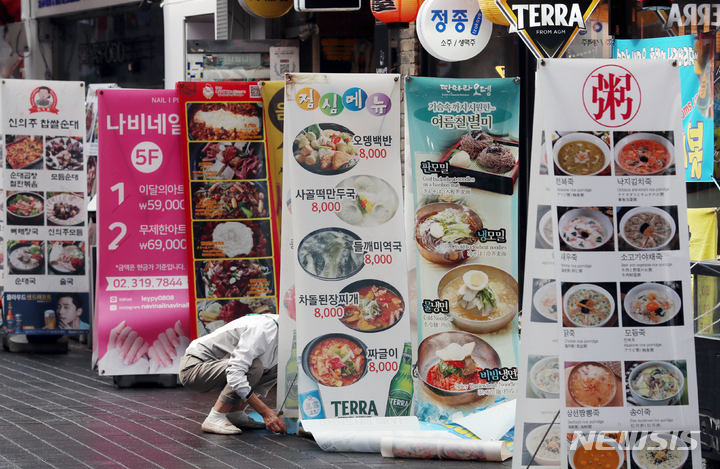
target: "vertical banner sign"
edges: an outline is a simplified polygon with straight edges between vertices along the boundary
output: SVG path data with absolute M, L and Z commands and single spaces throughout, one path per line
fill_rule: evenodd
M 99 358 L 98 367 L 100 375 L 132 375 L 178 373 L 179 360 L 190 341 L 191 319 L 188 313 L 188 272 L 185 264 L 187 239 L 185 220 L 184 185 L 180 152 L 180 119 L 177 109 L 177 93 L 173 90 L 133 90 L 108 89 L 98 91 L 99 153 L 103 155 L 99 162 L 98 252 L 96 333 L 94 339 Z
M 181 82 L 176 86 L 179 92 L 186 177 L 187 224 L 191 241 L 188 247 L 188 256 L 192 270 L 190 290 L 195 332 L 199 337 L 211 332 L 233 320 L 252 313 L 277 312 L 278 252 L 279 246 L 274 202 L 276 196 L 268 163 L 260 86 L 255 82 L 227 82 L 223 83 Z
M 535 94 L 531 165 L 526 244 L 526 253 L 523 306 L 522 337 L 518 365 L 519 375 L 516 420 L 514 435 L 516 442 L 528 442 L 532 444 L 516 444 L 517 450 L 513 459 L 513 469 L 526 468 L 531 462 L 537 435 L 541 438 L 549 428 L 549 436 L 557 442 L 561 442 L 558 419 L 560 390 L 558 355 L 558 308 L 553 251 L 553 232 L 550 188 L 552 169 L 552 159 L 548 161 L 544 143 L 546 136 L 542 120 L 542 104 L 539 93 Z M 532 464 L 560 465 L 559 445 L 556 452 L 546 452 Z
M 545 135 L 559 134 L 558 140 L 545 139 L 548 161 L 553 161 L 551 190 L 559 340 L 560 434 L 541 431 L 524 435 L 523 448 L 536 454 L 534 464 L 541 464 L 561 444 L 560 466 L 580 467 L 598 457 L 608 458 L 608 467 L 700 467 L 699 425 L 690 279 L 687 208 L 684 175 L 664 172 L 666 164 L 682 160 L 681 84 L 679 71 L 673 60 L 638 61 L 628 60 L 550 60 L 539 68 L 538 81 L 543 107 Z
M 19 80 L 5 80 L 0 87 L 0 106 L 2 110 L 3 164 L 5 231 L 3 244 L 6 249 L 5 262 L 5 325 L 7 333 L 42 334 L 88 333 L 92 307 L 89 303 L 89 282 L 86 262 L 87 250 L 87 214 L 85 158 L 84 83 Z
M 672 59 L 677 61 L 680 70 L 680 74 L 683 133 L 675 144 L 680 152 L 681 157 L 672 163 L 668 161 L 655 162 L 651 172 L 659 170 L 672 174 L 676 171 L 684 172 L 686 181 L 690 182 L 711 181 L 714 165 L 714 141 L 712 39 L 704 39 L 698 34 L 673 37 L 633 40 L 616 40 L 613 49 L 615 58 L 626 59 Z M 640 166 L 636 171 L 632 168 L 623 172 L 628 175 L 644 175 L 651 170 Z
M 284 81 L 271 81 L 267 82 L 260 82 L 261 90 L 263 101 L 263 110 L 268 152 L 267 154 L 268 166 L 276 195 L 274 199 L 276 204 L 275 211 L 278 221 L 278 227 L 281 228 L 281 213 L 283 177 L 283 139 L 284 117 Z
M 413 393 L 412 376 L 399 365 L 411 356 L 409 327 L 410 315 L 406 278 L 405 247 L 401 203 L 400 124 L 400 84 L 398 75 L 354 75 L 288 74 L 286 79 L 285 104 L 286 118 L 284 148 L 294 161 L 288 161 L 292 201 L 297 323 L 298 392 L 301 419 L 409 415 Z
M 416 413 L 421 420 L 448 422 L 459 413 L 467 415 L 515 395 L 517 382 L 518 313 L 517 202 L 519 103 L 519 79 L 460 80 L 411 77 L 406 85 L 407 121 L 412 169 L 413 222 L 407 229 L 415 233 L 417 297 L 416 303 L 418 336 L 417 367 L 419 386 Z

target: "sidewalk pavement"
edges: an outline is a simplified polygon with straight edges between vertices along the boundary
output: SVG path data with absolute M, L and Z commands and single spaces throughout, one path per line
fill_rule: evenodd
M 203 433 L 200 427 L 216 398 L 215 394 L 195 394 L 180 387 L 170 389 L 153 386 L 139 386 L 121 389 L 114 385 L 111 377 L 102 377 L 90 369 L 91 354 L 86 345 L 71 340 L 69 354 L 20 354 L 0 350 L 0 468 L 160 468 L 245 469 L 268 468 L 337 468 L 341 469 L 380 468 L 465 468 L 508 469 L 512 462 L 488 463 L 383 458 L 380 454 L 354 453 L 325 453 L 314 441 L 293 435 L 276 435 L 267 430 L 244 430 L 242 435 L 225 436 Z

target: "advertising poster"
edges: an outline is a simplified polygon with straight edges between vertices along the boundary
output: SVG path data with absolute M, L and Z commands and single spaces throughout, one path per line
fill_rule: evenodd
M 187 213 L 190 296 L 194 332 L 200 337 L 246 314 L 276 313 L 279 266 L 279 245 L 274 191 L 266 144 L 266 136 L 260 87 L 257 82 L 179 82 L 177 86 L 180 103 L 183 154 L 186 179 L 186 197 Z
M 666 174 L 684 173 L 687 182 L 710 182 L 713 174 L 715 149 L 713 108 L 714 104 L 713 66 L 714 60 L 714 41 L 711 35 L 700 34 L 672 37 L 632 40 L 616 40 L 613 49 L 615 58 L 624 59 L 667 59 L 676 60 L 680 72 L 682 128 L 683 132 L 675 143 L 680 151 L 680 156 L 673 161 L 665 161 L 653 162 L 656 166 L 652 171 L 661 170 Z M 620 165 L 615 165 L 616 175 L 636 175 L 631 168 L 627 171 Z
M 542 421 L 537 429 L 526 424 L 522 452 L 535 454 L 534 464 L 544 464 L 549 458 L 562 466 L 582 467 L 595 458 L 606 457 L 609 467 L 701 467 L 699 429 L 690 278 L 685 178 L 681 171 L 671 175 L 661 166 L 682 159 L 681 85 L 678 67 L 670 60 L 550 60 L 538 69 L 538 84 L 542 102 L 545 135 L 558 134 L 558 140 L 545 139 L 547 159 L 552 160 L 551 209 L 559 342 L 558 367 L 560 415 L 558 427 Z
M 298 386 L 300 419 L 409 415 L 414 391 L 411 374 L 410 317 L 412 313 L 406 284 L 405 239 L 401 204 L 400 115 L 400 84 L 398 75 L 288 74 L 286 79 L 285 98 L 286 121 L 284 146 L 291 185 L 297 330 Z
M 180 148 L 180 122 L 177 93 L 173 90 L 133 90 L 108 89 L 98 91 L 99 152 L 104 156 L 99 162 L 97 308 L 94 346 L 98 351 L 98 371 L 104 376 L 178 373 L 179 361 L 191 339 L 192 323 L 188 311 L 188 273 L 186 265 L 185 189 Z
M 89 283 L 86 262 L 88 233 L 86 199 L 87 178 L 86 174 L 84 108 L 85 87 L 83 83 L 21 80 L 6 80 L 0 86 L 0 105 L 2 111 L 4 214 L 5 223 L 4 238 L 5 301 L 4 307 L 6 332 L 30 334 L 75 334 L 88 332 L 92 308 L 88 301 Z
M 447 422 L 461 414 L 468 415 L 515 395 L 517 382 L 518 312 L 517 202 L 519 105 L 519 79 L 461 80 L 411 77 L 406 84 L 407 122 L 412 170 L 412 187 L 406 188 L 413 202 L 413 224 L 405 228 L 414 233 L 414 245 L 407 248 L 416 250 L 417 289 L 414 293 L 418 327 L 417 371 L 418 387 L 416 414 L 421 420 Z

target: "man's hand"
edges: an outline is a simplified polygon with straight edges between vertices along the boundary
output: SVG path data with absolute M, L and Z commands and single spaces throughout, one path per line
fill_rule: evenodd
M 286 427 L 282 419 L 278 417 L 276 413 L 269 409 L 266 415 L 262 415 L 267 428 L 275 433 L 287 433 Z

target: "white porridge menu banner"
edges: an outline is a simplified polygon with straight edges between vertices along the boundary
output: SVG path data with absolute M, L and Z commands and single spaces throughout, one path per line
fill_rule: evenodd
M 297 330 L 297 360 L 300 419 L 409 415 L 413 393 L 411 372 L 410 313 L 406 278 L 405 243 L 401 205 L 400 118 L 400 84 L 398 75 L 354 75 L 288 74 L 286 80 L 284 150 L 293 154 L 285 169 L 291 191 Z
M 700 467 L 699 429 L 695 355 L 694 351 L 685 183 L 683 175 L 668 168 L 683 157 L 679 70 L 670 60 L 649 62 L 590 60 L 547 60 L 539 67 L 538 84 L 542 101 L 545 136 L 545 143 L 550 176 L 551 208 L 559 334 L 559 377 L 561 464 L 579 468 L 602 456 L 607 467 L 658 468 Z M 605 436 L 601 446 L 568 444 L 568 434 L 578 441 L 596 431 L 631 433 Z M 544 456 L 548 445 L 541 445 L 536 456 Z M 651 437 L 641 432 L 656 432 Z
M 6 272 L 4 306 L 6 331 L 10 333 L 45 334 L 88 333 L 91 311 L 87 265 L 87 187 L 84 108 L 85 88 L 82 82 L 7 80 L 0 85 L 0 98 L 2 113 L 3 197 L 5 225 L 2 247 L 6 252 L 4 267 Z

